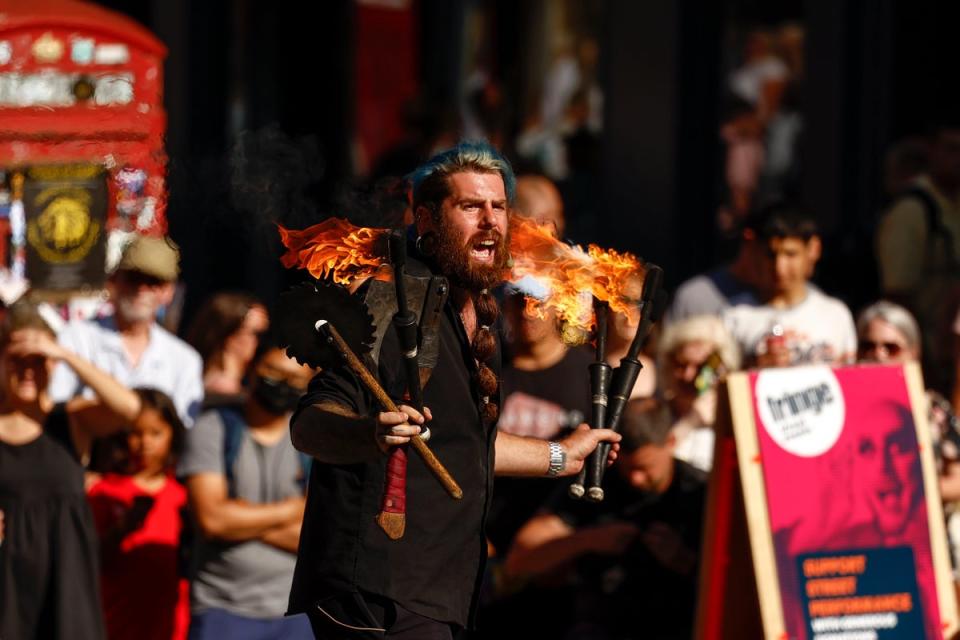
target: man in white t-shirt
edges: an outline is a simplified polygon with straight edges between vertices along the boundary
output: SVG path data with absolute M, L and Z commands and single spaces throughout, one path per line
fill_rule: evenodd
M 129 244 L 108 283 L 108 288 L 115 311 L 113 315 L 95 320 L 70 322 L 59 334 L 59 342 L 107 372 L 128 387 L 152 387 L 164 392 L 173 399 L 179 415 L 187 426 L 192 426 L 203 398 L 202 363 L 199 354 L 191 347 L 156 323 L 156 315 L 161 306 L 170 302 L 179 272 L 179 252 L 175 244 L 167 238 L 138 236 Z M 64 402 L 77 395 L 91 393 L 70 369 L 61 363 L 55 370 L 50 385 L 50 396 L 57 402 Z
M 760 295 L 763 304 L 759 306 L 737 305 L 724 312 L 723 319 L 740 346 L 748 364 L 755 366 L 788 366 L 808 363 L 845 364 L 853 362 L 856 351 L 856 334 L 851 313 L 844 303 L 823 293 L 807 282 L 821 254 L 821 241 L 814 221 L 802 212 L 783 205 L 775 205 L 761 213 L 757 227 L 759 241 L 765 249 L 760 260 L 762 285 Z

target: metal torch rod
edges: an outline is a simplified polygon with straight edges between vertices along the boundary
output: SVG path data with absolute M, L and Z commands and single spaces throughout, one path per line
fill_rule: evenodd
M 595 361 L 589 365 L 589 371 L 592 399 L 590 428 L 600 428 L 605 425 L 608 400 L 608 394 L 612 372 L 612 367 L 606 363 L 607 319 L 608 303 L 594 298 L 594 312 L 597 324 L 596 339 Z M 577 499 L 582 498 L 585 492 L 585 487 L 588 465 L 584 464 L 574 483 L 568 488 L 568 492 L 571 497 Z
M 606 427 L 615 431 L 619 428 L 620 419 L 643 365 L 638 358 L 640 351 L 654 324 L 662 313 L 665 302 L 665 295 L 660 294 L 663 272 L 659 266 L 651 264 L 647 267 L 640 303 L 640 321 L 633 340 L 627 353 L 620 361 L 620 366 L 614 371 L 606 417 Z M 587 496 L 588 500 L 598 502 L 603 500 L 604 493 L 601 485 L 610 445 L 602 442 L 588 460 L 588 481 Z
M 359 359 L 332 324 L 325 320 L 320 320 L 316 323 L 315 328 L 327 342 L 334 346 L 351 370 L 374 396 L 384 409 L 389 412 L 399 412 L 400 410 L 387 394 L 380 384 Z M 419 435 L 411 437 L 410 444 L 421 457 L 426 465 L 447 491 L 455 499 L 461 499 L 463 495 L 462 490 L 446 469 L 429 448 Z

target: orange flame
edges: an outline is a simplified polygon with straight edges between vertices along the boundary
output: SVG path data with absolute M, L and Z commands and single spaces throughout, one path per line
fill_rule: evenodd
M 527 298 L 527 310 L 542 315 L 542 309 L 554 310 L 562 321 L 586 332 L 593 325 L 592 296 L 608 303 L 612 310 L 628 315 L 633 322 L 637 320 L 638 312 L 636 307 L 645 270 L 636 256 L 590 245 L 585 253 L 581 247 L 572 247 L 556 238 L 550 225 L 542 225 L 516 215 L 511 222 L 510 247 L 514 262 L 509 280 L 516 283 L 528 275 L 550 291 L 543 300 Z
M 555 237 L 553 228 L 515 215 L 511 221 L 510 248 L 514 263 L 506 278 L 515 284 L 529 276 L 549 292 L 542 301 L 528 296 L 527 309 L 542 316 L 545 310 L 554 310 L 562 321 L 575 331 L 587 332 L 594 323 L 592 297 L 607 302 L 612 310 L 625 314 L 635 322 L 638 314 L 636 306 L 645 270 L 636 256 L 589 245 L 586 253 L 581 247 L 571 247 Z M 287 250 L 281 259 L 283 266 L 304 268 L 316 279 L 331 278 L 334 282 L 348 287 L 370 277 L 390 280 L 392 272 L 388 264 L 385 237 L 390 230 L 355 226 L 341 218 L 332 218 L 303 230 L 290 230 L 278 225 L 282 241 Z
M 321 279 L 331 278 L 335 283 L 347 286 L 355 281 L 375 276 L 386 260 L 386 251 L 383 241 L 389 230 L 354 226 L 344 219 L 331 218 L 302 230 L 289 230 L 278 224 L 282 242 L 288 251 L 280 258 L 286 268 L 296 267 L 306 269 L 314 278 Z

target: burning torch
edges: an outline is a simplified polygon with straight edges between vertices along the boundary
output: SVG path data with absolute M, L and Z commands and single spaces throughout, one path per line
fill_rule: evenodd
M 608 393 L 613 368 L 606 362 L 607 318 L 608 304 L 594 297 L 594 310 L 597 326 L 595 342 L 595 360 L 589 367 L 592 403 L 590 424 L 595 428 L 599 428 L 606 423 L 606 416 L 608 404 Z M 584 464 L 577 478 L 568 490 L 571 497 L 579 499 L 584 496 L 588 465 Z
M 599 392 L 609 398 L 606 408 L 606 427 L 617 432 L 621 417 L 643 365 L 638 358 L 641 349 L 654 325 L 661 317 L 666 303 L 666 293 L 660 291 L 663 273 L 659 266 L 648 263 L 640 303 L 640 319 L 637 331 L 628 351 L 610 378 L 609 393 Z M 610 445 L 602 442 L 588 460 L 586 475 L 587 483 L 586 496 L 588 500 L 598 502 L 603 500 L 604 494 L 601 484 Z

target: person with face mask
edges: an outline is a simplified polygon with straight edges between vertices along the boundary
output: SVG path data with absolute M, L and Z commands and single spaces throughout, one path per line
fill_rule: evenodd
M 113 314 L 88 321 L 72 321 L 57 335 L 61 345 L 89 361 L 128 387 L 156 388 L 171 397 L 185 426 L 190 427 L 199 411 L 204 392 L 201 358 L 195 349 L 158 325 L 156 319 L 158 311 L 172 300 L 175 285 L 179 272 L 179 250 L 169 238 L 138 236 L 126 248 L 107 286 L 114 309 Z M 50 387 L 50 394 L 54 402 L 65 402 L 76 396 L 92 397 L 92 392 L 69 367 L 60 363 L 55 370 Z
M 253 366 L 248 398 L 240 408 L 222 407 L 203 413 L 188 434 L 186 450 L 178 474 L 184 478 L 201 535 L 196 550 L 197 569 L 191 592 L 191 638 L 313 638 L 306 616 L 284 617 L 299 541 L 308 463 L 294 448 L 288 435 L 289 417 L 315 371 L 287 357 L 282 348 L 264 341 Z

